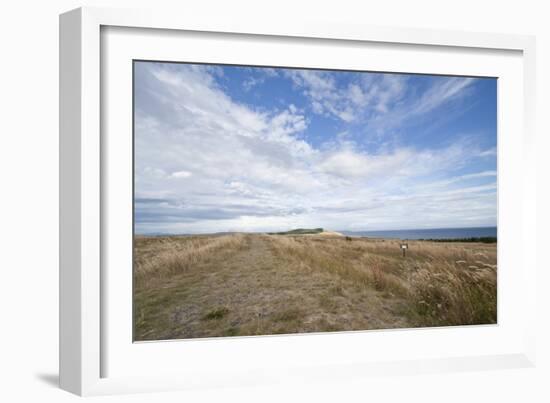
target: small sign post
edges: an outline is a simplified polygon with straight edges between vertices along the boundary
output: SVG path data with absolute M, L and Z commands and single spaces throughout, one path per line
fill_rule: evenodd
M 408 248 L 408 244 L 406 243 L 401 243 L 400 247 L 401 247 L 403 255 L 404 258 L 406 255 L 406 251 Z

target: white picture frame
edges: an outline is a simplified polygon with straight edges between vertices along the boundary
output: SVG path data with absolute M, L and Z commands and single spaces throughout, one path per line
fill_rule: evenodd
M 326 22 L 295 24 L 286 21 L 201 19 L 194 16 L 147 10 L 123 10 L 96 8 L 82 8 L 60 15 L 60 385 L 64 389 L 80 395 L 90 395 L 225 386 L 241 386 L 265 383 L 344 379 L 382 373 L 392 375 L 431 372 L 527 367 L 535 363 L 535 318 L 525 315 L 519 323 L 518 315 L 502 318 L 503 301 L 499 301 L 499 327 L 453 328 L 410 331 L 349 332 L 341 334 L 256 337 L 192 342 L 148 343 L 138 351 L 128 338 L 117 339 L 117 311 L 123 311 L 127 305 L 113 306 L 109 299 L 109 288 L 117 286 L 106 270 L 109 258 L 104 229 L 113 217 L 101 210 L 109 203 L 109 175 L 107 146 L 111 152 L 124 144 L 115 145 L 101 136 L 116 122 L 110 122 L 104 108 L 104 94 L 114 94 L 108 104 L 119 98 L 130 105 L 123 88 L 102 77 L 106 43 L 101 31 L 114 27 L 131 37 L 133 28 L 173 33 L 166 39 L 150 39 L 168 52 L 178 33 L 192 32 L 195 37 L 217 32 L 216 38 L 249 37 L 258 42 L 285 43 L 292 41 L 308 46 L 309 41 L 324 41 L 335 49 L 347 45 L 374 44 L 379 47 L 394 46 L 398 52 L 412 46 L 418 52 L 427 52 L 425 63 L 436 63 L 430 49 L 449 53 L 448 58 L 459 57 L 462 50 L 479 56 L 512 52 L 508 84 L 517 96 L 516 103 L 502 105 L 506 112 L 519 103 L 521 107 L 499 130 L 519 129 L 505 138 L 503 153 L 509 152 L 515 169 L 499 164 L 499 293 L 521 295 L 523 312 L 535 312 L 536 242 L 521 237 L 523 233 L 536 234 L 534 137 L 535 39 L 527 36 L 360 26 Z M 367 359 L 360 354 L 342 361 L 334 354 L 321 359 L 314 353 L 320 349 L 331 351 L 339 344 L 359 345 L 367 339 L 371 341 L 385 339 L 382 343 L 416 343 L 419 354 L 406 356 L 399 348 L 393 356 Z M 132 353 L 147 367 L 153 363 L 147 357 L 154 355 L 166 370 L 155 375 L 134 366 Z M 464 350 L 442 346 L 436 351 L 421 347 L 439 340 L 465 340 Z M 231 367 L 217 366 L 209 350 L 228 359 L 239 357 L 239 364 Z M 500 281 L 500 263 L 517 263 L 521 269 Z M 491 350 L 481 341 L 476 349 L 470 346 L 480 338 L 491 340 L 495 335 L 504 341 Z M 291 360 L 276 360 L 282 351 L 303 351 Z M 503 210 L 511 222 L 501 233 Z M 501 254 L 507 238 L 517 246 Z M 177 354 L 188 354 L 185 360 L 173 360 Z M 118 361 L 115 371 L 106 363 Z M 522 230 L 514 234 L 506 230 L 513 227 Z M 118 46 L 122 43 L 114 40 L 108 46 Z M 122 116 L 126 123 L 132 116 Z M 261 52 L 252 57 L 261 58 Z

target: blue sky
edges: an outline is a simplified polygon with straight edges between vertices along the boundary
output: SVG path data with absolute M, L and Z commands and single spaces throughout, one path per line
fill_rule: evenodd
M 144 62 L 135 62 L 135 233 L 208 233 L 224 231 L 274 231 L 302 227 L 323 227 L 327 229 L 348 231 L 483 226 L 496 226 L 496 79 L 403 74 L 398 74 Z

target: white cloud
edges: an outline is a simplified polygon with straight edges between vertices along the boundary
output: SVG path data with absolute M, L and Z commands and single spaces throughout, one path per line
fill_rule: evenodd
M 438 77 L 433 80 L 432 85 L 426 90 L 417 95 L 412 93 L 408 96 L 413 97 L 413 102 L 390 102 L 392 95 L 401 94 L 405 91 L 404 84 L 397 81 L 389 84 L 389 89 L 378 104 L 376 109 L 379 113 L 371 116 L 368 122 L 369 126 L 387 131 L 395 127 L 399 127 L 408 122 L 425 119 L 431 115 L 431 113 L 446 105 L 459 100 L 469 93 L 470 87 L 474 83 L 474 79 L 461 77 Z
M 262 78 L 249 77 L 248 79 L 243 82 L 243 89 L 246 91 L 250 91 L 254 86 L 262 84 L 265 80 L 266 79 Z
M 390 74 L 364 75 L 362 80 L 345 84 L 337 82 L 329 72 L 315 70 L 288 70 L 284 73 L 291 79 L 296 87 L 300 88 L 311 101 L 311 106 L 314 113 L 334 117 L 349 123 L 365 117 L 366 107 L 383 114 L 403 97 L 406 91 L 406 76 Z
M 276 77 L 279 75 L 277 70 L 273 68 L 261 67 L 263 68 L 258 68 L 258 71 L 263 72 L 266 76 L 271 77 Z
M 411 88 L 408 83 L 408 76 L 403 74 L 362 74 L 361 79 L 345 84 L 337 82 L 329 72 L 317 70 L 288 70 L 284 73 L 290 78 L 296 87 L 301 89 L 305 95 L 310 99 L 313 112 L 317 114 L 334 117 L 347 123 L 360 121 L 385 127 L 396 126 L 406 120 L 422 116 L 454 100 L 458 99 L 467 93 L 474 79 L 462 77 L 438 77 L 433 80 L 433 84 L 419 96 L 414 93 L 417 89 Z M 414 97 L 414 102 L 402 102 L 406 96 Z
M 187 178 L 192 176 L 192 173 L 188 171 L 182 170 L 184 171 L 181 171 L 173 172 L 171 176 L 177 178 Z
M 401 149 L 391 154 L 373 155 L 357 152 L 351 149 L 344 149 L 329 153 L 324 160 L 320 164 L 319 168 L 325 172 L 343 178 L 366 178 L 374 176 L 380 177 L 389 173 L 393 174 L 407 166 L 406 162 L 412 158 L 415 154 L 405 149 Z
M 497 151 L 496 147 L 495 147 L 479 152 L 478 156 L 481 157 L 493 157 L 497 155 Z
M 323 71 L 309 70 L 286 70 L 285 73 L 293 82 L 295 86 L 302 89 L 305 95 L 311 100 L 313 111 L 318 114 L 324 114 L 337 117 L 347 122 L 352 121 L 355 117 L 352 110 L 349 105 L 349 101 L 345 100 L 344 95 L 338 87 L 336 82 L 331 75 Z
M 474 82 L 474 79 L 461 77 L 450 77 L 452 78 L 439 79 L 436 84 L 426 91 L 421 97 L 419 101 L 410 110 L 410 114 L 423 114 L 429 112 L 446 103 L 450 100 L 458 96 Z

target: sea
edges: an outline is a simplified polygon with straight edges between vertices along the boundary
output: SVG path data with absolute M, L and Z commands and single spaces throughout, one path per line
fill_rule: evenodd
M 338 231 L 349 236 L 356 236 L 378 238 L 409 239 L 409 240 L 420 239 L 454 239 L 486 237 L 497 237 L 497 227 L 471 227 L 467 228 L 448 228 L 426 229 L 387 230 L 377 231 Z

